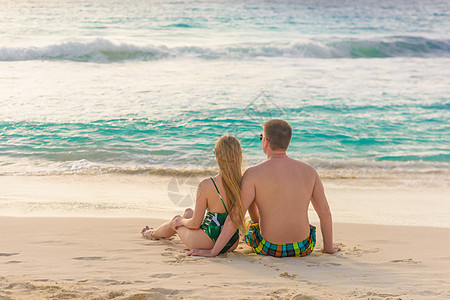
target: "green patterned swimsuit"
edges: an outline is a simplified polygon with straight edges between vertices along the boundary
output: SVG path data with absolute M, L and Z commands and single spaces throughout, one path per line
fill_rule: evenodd
M 222 213 L 207 212 L 202 224 L 200 227 L 211 239 L 215 243 L 219 236 L 221 232 L 223 225 L 225 222 L 228 215 L 228 212 L 221 195 L 212 177 L 211 179 L 218 193 L 220 200 L 221 200 L 226 212 Z M 239 232 L 238 229 L 225 246 L 220 253 L 226 253 L 236 242 L 239 238 Z

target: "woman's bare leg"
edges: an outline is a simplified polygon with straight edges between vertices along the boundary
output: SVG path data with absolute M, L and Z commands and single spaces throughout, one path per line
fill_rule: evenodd
M 184 227 L 178 227 L 177 230 L 178 235 L 182 241 L 190 250 L 195 249 L 210 249 L 214 247 L 214 243 L 204 231 L 200 229 L 191 229 Z
M 214 243 L 204 231 L 200 229 L 190 229 L 184 226 L 178 227 L 176 231 L 171 226 L 172 221 L 168 221 L 157 228 L 153 230 L 147 227 L 143 229 L 142 234 L 144 237 L 152 239 L 167 238 L 173 236 L 176 232 L 182 241 L 190 250 L 195 249 L 211 249 L 214 245 Z M 183 218 L 192 218 L 194 211 L 189 208 L 184 211 Z M 238 240 L 229 251 L 233 251 L 238 245 L 239 241 Z
M 155 229 L 152 229 L 147 226 L 142 229 L 141 233 L 144 238 L 153 239 L 167 238 L 171 237 L 177 233 L 172 227 L 172 220 L 169 221 L 165 223 L 164 223 Z M 193 215 L 193 210 L 189 208 L 187 209 L 186 209 L 183 215 L 184 218 L 191 218 Z
M 190 249 L 211 249 L 214 245 L 213 241 L 207 235 L 203 230 L 199 229 L 191 229 L 184 227 L 177 228 L 177 232 L 180 238 L 186 246 Z M 183 217 L 186 218 L 192 218 L 194 211 L 189 208 L 185 210 Z

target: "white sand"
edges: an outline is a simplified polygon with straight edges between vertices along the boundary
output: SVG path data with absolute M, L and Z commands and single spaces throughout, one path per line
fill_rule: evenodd
M 255 255 L 244 243 L 233 253 L 213 258 L 186 257 L 187 251 L 178 239 L 151 241 L 140 238 L 140 230 L 144 225 L 157 226 L 163 221 L 157 217 L 169 217 L 184 210 L 170 199 L 168 187 L 174 176 L 105 174 L 96 176 L 84 175 L 52 176 L 0 176 L 0 215 L 26 215 L 27 217 L 0 217 L 0 299 L 86 298 L 91 299 L 247 299 L 450 299 L 450 254 L 449 187 L 447 177 L 407 178 L 385 178 L 325 179 L 324 183 L 335 221 L 335 240 L 344 250 L 334 256 L 320 253 L 322 238 L 318 227 L 318 246 L 309 257 L 280 259 Z M 90 214 L 112 217 L 108 218 L 73 218 Z M 317 226 L 317 215 L 311 209 L 310 214 L 312 223 Z M 192 193 L 191 187 L 187 185 L 182 193 Z M 48 217 L 53 214 L 67 217 Z M 369 223 L 390 225 L 363 225 Z M 394 226 L 399 224 L 416 226 Z M 148 215 L 151 219 L 141 218 Z
M 214 258 L 187 257 L 185 248 L 177 237 L 171 240 L 151 241 L 140 238 L 139 230 L 145 225 L 157 226 L 162 220 L 112 218 L 32 218 L 0 217 L 0 299 L 80 298 L 99 299 L 170 299 L 174 298 L 197 299 L 238 299 L 242 298 L 271 299 L 450 299 L 450 229 L 440 228 L 384 226 L 379 225 L 335 224 L 335 241 L 341 244 L 343 251 L 334 255 L 320 254 L 321 240 L 320 232 L 316 249 L 309 257 L 280 259 L 255 255 L 242 243 L 236 252 Z
M 97 175 L 21 176 L 0 176 L 0 216 L 20 216 L 125 217 L 146 217 L 166 219 L 183 212 L 186 206 L 193 207 L 197 185 L 204 176 L 186 176 L 145 174 L 139 175 L 111 174 Z M 450 200 L 450 181 L 444 176 L 422 176 L 406 179 L 402 177 L 384 178 L 324 179 L 325 190 L 332 210 L 334 221 L 344 223 L 421 226 L 450 228 Z M 177 195 L 184 197 L 191 196 L 191 203 L 178 207 L 177 200 L 170 196 Z M 317 222 L 317 215 L 310 206 L 310 220 Z M 175 179 L 180 185 L 178 190 L 174 190 L 170 184 Z M 392 174 L 386 172 L 387 176 Z

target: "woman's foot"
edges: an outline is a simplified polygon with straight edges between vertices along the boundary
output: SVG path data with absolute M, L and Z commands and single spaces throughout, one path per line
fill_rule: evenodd
M 142 229 L 141 234 L 143 237 L 144 238 L 153 240 L 157 240 L 158 238 L 154 236 L 154 233 L 153 228 L 151 228 L 147 226 L 146 226 Z

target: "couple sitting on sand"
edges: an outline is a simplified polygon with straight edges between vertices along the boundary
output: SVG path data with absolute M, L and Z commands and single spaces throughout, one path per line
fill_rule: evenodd
M 213 151 L 220 170 L 218 175 L 201 181 L 198 187 L 195 209 L 186 209 L 183 216 L 176 216 L 170 221 L 153 230 L 146 226 L 141 232 L 143 237 L 151 239 L 167 238 L 177 234 L 190 251 L 187 255 L 196 255 L 210 257 L 235 250 L 239 242 L 239 230 L 245 232 L 245 242 L 258 254 L 278 257 L 295 256 L 306 256 L 312 252 L 316 243 L 315 227 L 309 224 L 308 215 L 308 207 L 311 202 L 319 217 L 323 240 L 322 252 L 333 253 L 341 249 L 333 244 L 332 227 L 332 219 L 322 183 L 315 169 L 309 164 L 290 158 L 286 154 L 292 135 L 292 129 L 288 122 L 275 119 L 264 123 L 260 138 L 263 151 L 267 156 L 267 160 L 246 170 L 243 176 L 241 172 L 242 164 L 242 151 L 239 141 L 234 137 L 229 135 L 223 136 L 217 141 Z M 244 225 L 245 212 L 248 211 L 251 219 Z

